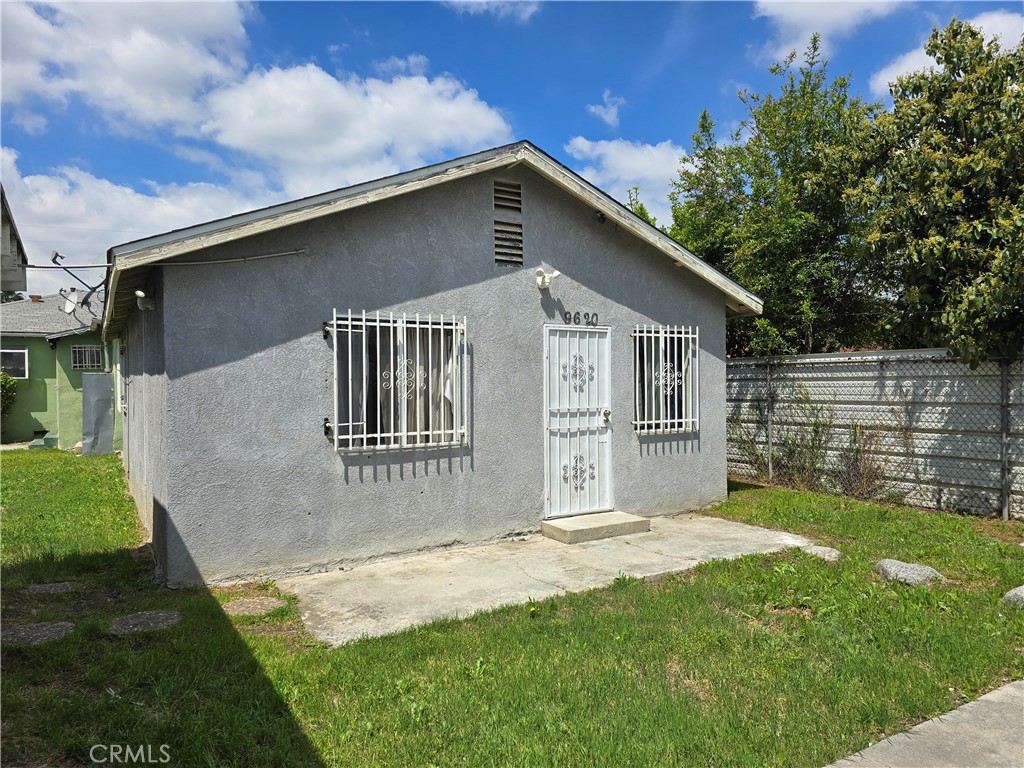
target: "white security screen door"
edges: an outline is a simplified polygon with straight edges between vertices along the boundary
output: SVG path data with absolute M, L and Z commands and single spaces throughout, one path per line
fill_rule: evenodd
M 610 441 L 609 437 L 610 395 L 609 329 L 572 326 L 545 326 L 546 517 L 559 517 L 612 509 Z

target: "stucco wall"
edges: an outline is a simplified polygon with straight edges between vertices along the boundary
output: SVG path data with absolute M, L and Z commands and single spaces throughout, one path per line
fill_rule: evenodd
M 90 332 L 58 339 L 53 350 L 45 338 L 23 337 L 7 337 L 3 339 L 3 349 L 29 349 L 29 379 L 18 381 L 17 396 L 11 414 L 3 419 L 3 438 L 12 441 L 31 440 L 37 430 L 46 430 L 58 437 L 58 448 L 71 449 L 82 441 L 82 371 L 72 369 L 71 349 L 73 345 L 102 345 L 99 332 Z M 116 422 L 115 434 L 119 426 Z
M 152 538 L 155 558 L 161 575 L 167 573 L 166 542 L 167 475 L 166 428 L 166 375 L 164 371 L 164 330 L 160 273 L 156 272 L 147 294 L 157 298 L 156 310 L 136 311 L 130 317 L 124 337 L 126 356 L 121 362 L 125 369 L 125 398 L 128 412 L 123 419 L 123 456 L 130 490 L 136 502 L 140 519 Z
M 3 349 L 17 350 L 28 349 L 28 372 L 30 378 L 17 380 L 16 398 L 11 413 L 3 418 L 2 433 L 4 440 L 14 442 L 32 440 L 36 430 L 57 431 L 56 355 L 44 338 L 20 337 L 2 337 Z
M 544 508 L 543 327 L 567 309 L 596 312 L 611 329 L 613 490 L 616 508 L 649 516 L 703 506 L 725 497 L 724 296 L 592 211 L 525 168 L 450 183 L 206 252 L 211 259 L 308 247 L 308 255 L 229 265 L 163 267 L 164 292 L 157 305 L 164 321 L 166 362 L 167 574 L 170 584 L 300 570 L 451 543 L 479 541 L 540 526 Z M 320 330 L 334 308 L 466 314 L 469 328 L 470 436 L 465 448 L 337 455 L 322 434 L 322 418 L 332 415 L 332 353 Z M 628 422 L 633 408 L 631 327 L 641 322 L 700 326 L 701 429 L 698 434 L 639 439 Z M 496 267 L 493 260 L 492 178 L 514 179 L 523 183 L 525 268 Z M 540 263 L 563 272 L 546 295 L 536 289 L 532 272 Z M 140 438 L 133 422 L 129 448 L 134 463 Z

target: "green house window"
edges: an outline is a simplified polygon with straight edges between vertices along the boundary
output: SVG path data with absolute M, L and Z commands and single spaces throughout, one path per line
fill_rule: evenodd
M 102 347 L 97 345 L 75 345 L 71 347 L 72 369 L 76 370 L 103 369 L 102 352 Z
M 28 379 L 28 351 L 23 349 L 21 350 L 0 350 L 0 368 L 11 376 L 16 379 Z

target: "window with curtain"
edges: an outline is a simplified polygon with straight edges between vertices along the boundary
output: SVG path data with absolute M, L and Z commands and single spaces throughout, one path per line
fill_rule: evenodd
M 336 449 L 391 448 L 450 445 L 465 443 L 465 382 L 464 377 L 465 319 L 454 316 L 335 312 L 333 323 L 335 366 L 335 417 L 332 431 Z
M 26 349 L 11 349 L 9 350 L 0 350 L 0 369 L 6 372 L 12 377 L 16 379 L 28 379 L 28 354 Z
M 676 326 L 642 325 L 633 330 L 634 376 L 634 426 L 637 432 L 643 434 L 675 433 L 699 430 L 698 328 L 694 327 Z

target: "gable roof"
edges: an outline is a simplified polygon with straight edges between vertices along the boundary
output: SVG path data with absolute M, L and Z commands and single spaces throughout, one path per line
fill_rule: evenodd
M 53 339 L 90 332 L 93 322 L 98 324 L 103 318 L 104 294 L 98 292 L 91 297 L 89 308 L 79 303 L 71 313 L 66 313 L 64 309 L 66 302 L 65 296 L 58 293 L 42 296 L 38 302 L 28 299 L 0 304 L 0 334 L 6 336 L 42 337 Z
M 515 143 L 399 174 L 125 243 L 108 249 L 107 260 L 111 266 L 108 288 L 112 300 L 107 303 L 104 334 L 116 335 L 135 302 L 133 290 L 144 282 L 143 268 L 181 255 L 336 213 L 406 193 L 492 170 L 523 164 L 612 220 L 621 227 L 674 260 L 677 266 L 687 269 L 724 293 L 728 315 L 761 315 L 763 301 L 703 261 L 694 254 L 528 141 Z

